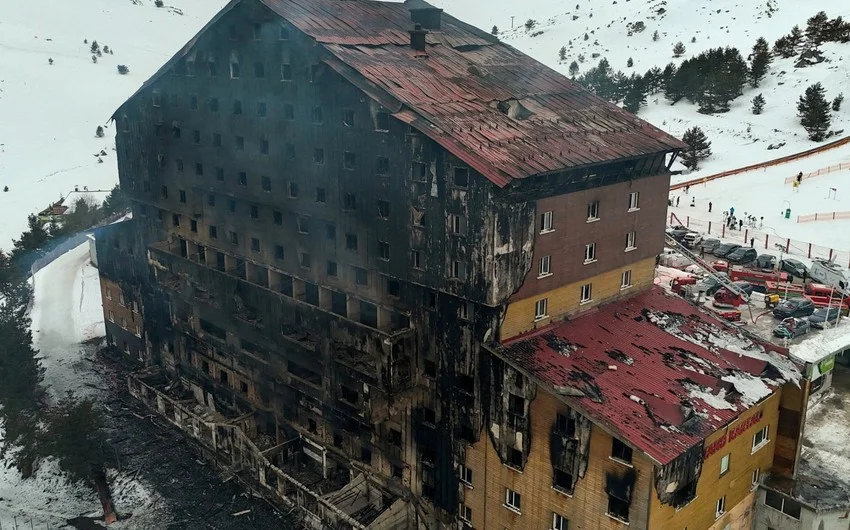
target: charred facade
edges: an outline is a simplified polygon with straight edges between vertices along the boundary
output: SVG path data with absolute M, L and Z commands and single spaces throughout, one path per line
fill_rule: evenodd
M 469 445 L 488 438 L 505 464 L 522 469 L 530 449 L 530 409 L 538 384 L 481 348 L 484 343 L 511 338 L 505 326 L 512 301 L 544 292 L 527 284 L 538 271 L 541 226 L 550 210 L 609 198 L 647 238 L 633 253 L 622 254 L 624 216 L 597 224 L 617 259 L 563 271 L 551 288 L 650 259 L 660 249 L 662 234 L 647 229 L 663 222 L 663 211 L 648 207 L 669 181 L 668 164 L 679 144 L 494 39 L 422 3 L 405 5 L 354 1 L 234 0 L 115 113 L 121 186 L 133 200 L 133 219 L 98 235 L 102 275 L 120 283 L 138 302 L 143 356 L 229 425 L 241 425 L 279 473 L 275 485 L 306 473 L 327 495 L 304 510 L 362 528 L 454 525 L 462 499 L 463 459 Z M 590 420 L 565 407 L 565 423 L 551 434 L 553 486 L 569 491 L 587 470 Z M 566 222 L 559 240 L 571 249 L 586 246 Z M 402 85 L 414 72 L 441 72 L 446 79 Z M 611 477 L 610 487 L 628 501 L 630 477 Z M 349 504 L 348 491 L 368 491 L 366 504 Z M 580 309 L 577 304 L 546 317 L 556 321 Z M 638 212 L 637 188 L 644 192 L 644 213 Z M 517 79 L 512 70 L 525 68 L 531 80 Z M 142 397 L 154 392 L 139 384 L 133 390 Z M 453 99 L 442 92 L 454 85 Z

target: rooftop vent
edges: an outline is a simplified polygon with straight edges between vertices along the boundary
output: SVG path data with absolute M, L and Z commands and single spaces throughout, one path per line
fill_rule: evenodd
M 411 48 L 417 51 L 425 51 L 426 47 L 426 36 L 428 31 L 422 29 L 422 27 L 420 24 L 416 24 L 413 30 L 409 30 L 410 36 L 410 44 Z
M 416 24 L 420 24 L 424 29 L 433 30 L 439 30 L 441 27 L 441 15 L 443 10 L 429 5 L 424 3 L 417 7 L 410 8 L 411 20 Z

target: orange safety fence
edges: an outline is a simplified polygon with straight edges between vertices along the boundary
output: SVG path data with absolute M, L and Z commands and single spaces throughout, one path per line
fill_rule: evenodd
M 802 176 L 802 180 L 806 180 L 820 175 L 827 174 L 845 169 L 850 169 L 850 163 L 841 163 L 819 169 L 813 172 L 807 173 Z M 796 176 L 790 176 L 792 177 L 787 177 L 784 181 L 785 184 L 789 184 L 794 182 L 796 180 Z
M 727 240 L 747 246 L 761 249 L 780 250 L 785 253 L 806 257 L 812 259 L 817 258 L 831 260 L 850 267 L 850 251 L 833 249 L 811 243 L 778 236 L 774 234 L 770 234 L 752 226 L 744 226 L 740 230 L 728 228 L 724 222 L 702 220 L 686 215 L 682 220 L 672 212 L 669 217 L 669 226 L 681 225 L 698 232 Z
M 846 219 L 850 219 L 850 211 L 844 211 L 840 212 L 821 212 L 807 215 L 797 216 L 797 223 L 816 221 L 839 220 Z
M 674 190 L 697 184 L 704 184 L 710 181 L 725 177 L 789 162 L 800 159 L 842 146 L 846 144 L 850 143 L 850 136 L 820 146 L 797 153 L 755 164 L 707 176 L 686 181 L 671 185 L 669 189 Z

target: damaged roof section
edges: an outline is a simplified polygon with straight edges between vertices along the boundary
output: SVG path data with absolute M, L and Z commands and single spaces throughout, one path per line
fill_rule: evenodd
M 394 3 L 359 0 L 259 0 L 275 12 L 322 45 L 333 55 L 326 62 L 345 78 L 392 109 L 396 117 L 417 128 L 500 187 L 523 177 L 679 149 L 683 145 L 676 139 L 593 94 L 562 75 L 495 38 L 446 14 L 427 32 L 424 52 L 411 48 L 409 31 L 414 27 L 410 9 L 428 6 L 423 2 Z
M 678 297 L 670 296 L 657 287 L 630 299 L 604 306 L 597 312 L 535 332 L 502 345 L 491 346 L 496 354 L 549 386 L 551 391 L 574 401 L 575 406 L 662 465 L 667 464 L 768 396 L 786 381 L 799 382 L 799 370 L 778 347 L 749 338 L 736 329 Z

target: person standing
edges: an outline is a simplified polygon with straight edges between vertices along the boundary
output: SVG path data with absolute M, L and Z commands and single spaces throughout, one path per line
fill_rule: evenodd
M 744 223 L 742 218 L 740 221 L 739 219 L 739 229 L 740 231 L 743 227 L 743 225 Z
M 800 185 L 803 177 L 803 173 L 801 172 L 799 172 L 796 178 L 797 185 Z
M 712 211 L 712 202 L 709 202 L 708 205 L 708 212 L 711 213 Z
M 750 247 L 753 248 L 754 248 L 754 238 L 751 237 L 750 242 Z
M 677 196 L 676 199 L 676 207 L 679 207 L 680 197 L 681 196 Z
M 695 198 L 692 197 L 692 201 L 691 202 L 690 207 L 695 207 Z
M 734 216 L 735 209 L 734 207 L 730 207 L 729 211 L 729 215 L 732 216 Z
M 686 185 L 684 189 L 684 193 L 687 194 L 689 194 L 689 191 L 690 185 Z
M 763 228 L 763 216 L 760 217 L 759 227 L 760 229 Z

